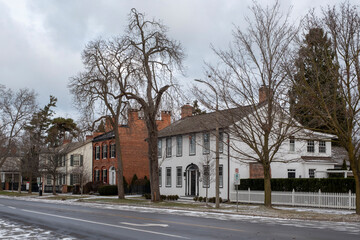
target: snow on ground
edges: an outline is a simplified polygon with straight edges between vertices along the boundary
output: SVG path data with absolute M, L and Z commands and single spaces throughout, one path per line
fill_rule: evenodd
M 27 225 L 19 223 L 13 222 L 13 221 L 2 218 L 0 218 L 0 239 L 7 239 L 22 240 L 26 239 L 49 240 L 55 240 L 60 239 L 65 240 L 69 240 L 76 239 L 71 237 L 59 234 L 52 231 L 46 230 L 41 228 L 34 225 Z
M 91 207 L 95 208 L 142 212 L 179 215 L 195 217 L 212 218 L 222 220 L 227 220 L 244 221 L 254 223 L 260 222 L 272 225 L 277 225 L 290 226 L 302 228 L 326 229 L 356 234 L 360 234 L 360 222 L 348 222 L 330 219 L 331 217 L 327 220 L 309 220 L 295 219 L 291 213 L 287 219 L 283 214 L 281 218 L 277 216 L 276 211 L 269 211 L 266 216 L 261 214 L 265 211 L 264 206 L 245 205 L 239 205 L 239 213 L 234 212 L 234 209 L 222 209 L 220 210 L 214 209 L 207 211 L 203 209 L 199 210 L 195 210 L 190 208 L 184 209 L 151 207 L 147 206 L 120 205 L 114 204 L 106 204 L 86 202 L 77 202 L 78 199 L 69 199 L 65 201 L 36 198 L 22 197 L 5 197 L 8 198 L 20 199 L 30 201 L 40 201 L 44 202 L 68 205 L 75 205 Z M 324 209 L 302 208 L 279 207 L 275 207 L 278 209 L 285 210 L 298 211 L 301 215 L 301 212 L 307 212 L 314 213 L 313 217 L 320 213 L 325 215 L 327 214 L 340 215 L 347 219 L 355 211 Z M 115 198 L 113 197 L 107 197 L 89 196 L 89 198 Z

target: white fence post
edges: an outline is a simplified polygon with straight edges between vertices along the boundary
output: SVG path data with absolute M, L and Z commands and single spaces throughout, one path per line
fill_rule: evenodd
M 292 206 L 296 205 L 295 204 L 295 191 L 293 188 L 292 193 Z
M 251 195 L 250 188 L 248 188 L 248 202 L 251 203 Z
M 318 195 L 318 199 L 319 209 L 321 206 L 321 189 L 319 189 Z
M 352 201 L 352 194 L 350 189 L 349 191 L 349 196 L 348 205 L 350 210 L 352 205 L 352 203 L 351 205 Z

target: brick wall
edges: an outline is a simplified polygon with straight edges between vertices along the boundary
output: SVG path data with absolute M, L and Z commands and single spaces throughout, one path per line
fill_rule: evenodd
M 139 118 L 138 111 L 134 110 L 130 110 L 128 116 L 129 118 L 127 126 L 119 126 L 118 130 L 120 135 L 123 167 L 123 174 L 127 182 L 130 184 L 134 173 L 139 178 L 149 177 L 148 145 L 146 141 L 147 135 L 147 130 L 144 119 Z M 109 169 L 113 166 L 117 168 L 117 158 L 110 158 L 110 151 L 108 148 L 108 157 L 102 160 L 102 145 L 107 144 L 107 146 L 115 142 L 115 139 L 108 139 L 101 142 L 93 142 L 93 152 L 95 146 L 100 146 L 100 159 L 95 161 L 95 151 L 93 154 L 93 171 L 97 169 L 100 170 L 100 179 L 102 179 L 102 169 L 106 169 L 108 172 L 107 183 L 109 183 Z M 171 117 L 170 112 L 164 111 L 161 114 L 161 120 L 157 121 L 159 130 L 171 124 Z M 95 174 L 93 174 L 94 178 L 95 181 Z

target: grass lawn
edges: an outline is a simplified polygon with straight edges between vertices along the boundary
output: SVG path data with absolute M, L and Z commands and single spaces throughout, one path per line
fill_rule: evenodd
M 42 199 L 57 200 L 62 200 L 75 199 L 79 199 L 86 198 L 89 196 L 80 196 L 82 195 L 75 196 L 77 195 L 72 196 L 66 195 L 48 195 L 50 196 L 44 198 Z
M 28 196 L 37 195 L 37 193 L 31 193 L 33 194 L 25 193 L 19 193 L 16 191 L 12 192 L 8 191 L 0 191 L 0 195 L 11 196 Z

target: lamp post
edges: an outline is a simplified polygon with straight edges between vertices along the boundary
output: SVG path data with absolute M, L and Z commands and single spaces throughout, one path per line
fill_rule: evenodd
M 216 191 L 215 195 L 216 201 L 216 208 L 218 208 L 220 207 L 219 198 L 219 121 L 218 102 L 218 94 L 214 86 L 213 86 L 209 83 L 199 79 L 193 79 L 196 81 L 205 84 L 212 89 L 216 96 L 216 105 L 215 109 L 216 123 L 216 151 L 215 149 L 216 155 L 216 166 L 215 164 L 216 172 L 216 180 L 215 178 L 216 186 Z

